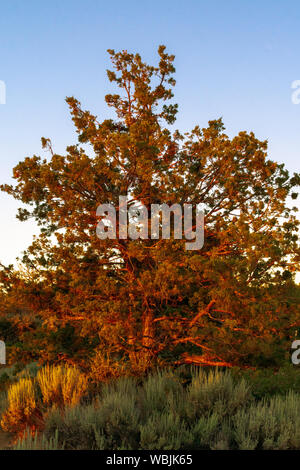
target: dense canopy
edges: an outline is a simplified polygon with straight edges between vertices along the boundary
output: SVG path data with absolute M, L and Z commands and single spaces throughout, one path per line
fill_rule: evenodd
M 144 63 L 139 55 L 109 50 L 113 66 L 107 76 L 119 94 L 106 95 L 106 102 L 115 112 L 115 118 L 100 121 L 71 96 L 67 100 L 78 137 L 78 144 L 67 147 L 65 156 L 56 154 L 49 138 L 42 138 L 43 147 L 49 151 L 47 159 L 36 156 L 25 159 L 14 168 L 15 186 L 4 185 L 1 189 L 28 206 L 19 210 L 19 220 L 35 219 L 41 227 L 41 233 L 24 254 L 22 268 L 2 267 L 2 332 L 6 321 L 11 334 L 12 357 L 30 356 L 50 360 L 65 359 L 91 369 L 96 374 L 117 374 L 124 370 L 141 371 L 158 364 L 190 363 L 207 365 L 250 366 L 279 363 L 288 352 L 299 323 L 299 290 L 294 282 L 294 274 L 299 268 L 298 221 L 288 201 L 297 197 L 295 190 L 300 181 L 299 175 L 290 176 L 284 166 L 267 159 L 267 141 L 259 141 L 253 133 L 241 132 L 233 138 L 226 136 L 221 118 L 210 122 L 206 128 L 196 127 L 188 133 L 174 132 L 177 107 L 172 101 L 175 82 L 174 56 L 168 54 L 164 46 L 158 48 L 159 61 L 157 67 Z M 99 239 L 96 235 L 97 218 L 96 211 L 99 204 L 112 203 L 118 209 L 119 196 L 128 195 L 131 205 L 140 200 L 148 208 L 152 204 L 203 204 L 205 208 L 205 243 L 200 251 L 185 250 L 185 240 Z

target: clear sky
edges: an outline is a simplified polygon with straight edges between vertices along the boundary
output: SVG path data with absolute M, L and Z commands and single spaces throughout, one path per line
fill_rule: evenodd
M 187 130 L 198 124 L 205 127 L 208 120 L 222 117 L 230 137 L 241 130 L 254 131 L 258 138 L 269 140 L 269 152 L 272 159 L 285 163 L 290 171 L 300 171 L 300 105 L 291 104 L 291 82 L 300 79 L 299 45 L 300 41 L 300 2 L 285 0 L 216 0 L 212 2 L 199 0 L 106 1 L 98 0 L 9 0 L 0 4 L 0 80 L 5 81 L 7 89 L 6 105 L 0 105 L 0 183 L 11 182 L 12 167 L 25 157 L 35 154 L 44 155 L 40 142 L 41 136 L 51 137 L 56 153 L 63 153 L 66 146 L 75 141 L 75 135 L 64 98 L 73 95 L 82 101 L 83 105 L 103 119 L 109 114 L 103 98 L 110 89 L 105 70 L 109 67 L 107 48 L 139 52 L 148 62 L 156 58 L 157 45 L 164 44 L 176 57 L 176 77 L 175 100 L 179 105 L 177 128 Z M 15 218 L 17 203 L 4 194 L 0 194 L 1 226 L 0 261 L 10 263 L 30 244 L 35 228 L 34 224 L 18 222 Z

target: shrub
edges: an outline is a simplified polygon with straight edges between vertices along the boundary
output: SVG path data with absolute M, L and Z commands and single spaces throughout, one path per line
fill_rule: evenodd
M 143 384 L 142 397 L 143 398 L 142 405 L 144 414 L 150 414 L 156 409 L 158 412 L 171 411 L 178 412 L 178 407 L 183 401 L 183 397 L 184 391 L 178 377 L 170 371 L 158 371 L 149 375 L 145 380 Z
M 195 424 L 192 428 L 193 442 L 193 448 L 198 449 L 210 449 L 213 442 L 215 441 L 220 442 L 220 425 L 223 422 L 217 412 L 213 412 L 211 415 L 206 417 L 204 416 L 198 419 Z
M 47 406 L 54 405 L 60 406 L 73 405 L 77 404 L 85 393 L 87 389 L 87 379 L 77 368 L 68 366 L 51 366 L 47 365 L 37 372 L 37 381 L 40 387 L 44 404 Z
M 36 362 L 32 362 L 26 365 L 21 371 L 16 374 L 17 376 L 18 377 L 36 378 L 38 372 L 39 368 L 38 364 Z
M 205 371 L 201 369 L 192 374 L 191 381 L 183 386 L 177 374 L 170 371 L 151 373 L 142 383 L 133 378 L 123 378 L 102 385 L 98 396 L 89 404 L 77 401 L 74 405 L 73 399 L 63 408 L 59 402 L 45 414 L 45 426 L 42 434 L 34 437 L 27 435 L 22 442 L 18 444 L 20 448 L 50 448 L 106 450 L 158 449 L 164 450 L 201 449 L 239 449 L 243 450 L 264 449 L 300 449 L 300 396 L 292 391 L 283 396 L 275 396 L 256 401 L 252 397 L 248 386 L 244 380 L 237 381 L 229 372 L 217 370 Z M 28 400 L 30 409 L 35 406 L 28 399 L 31 395 L 23 386 L 23 392 L 19 391 L 14 403 L 14 395 L 11 391 L 7 402 L 19 407 Z M 49 367 L 43 375 L 49 374 Z
M 138 391 L 136 383 L 134 379 L 124 378 L 109 384 L 104 384 L 100 394 L 91 405 L 76 405 L 71 407 L 67 406 L 64 411 L 57 408 L 52 408 L 47 415 L 45 427 L 45 434 L 47 438 L 53 435 L 55 430 L 58 430 L 60 442 L 65 442 L 65 449 L 96 449 L 101 450 L 105 448 L 119 449 L 126 448 L 134 448 L 139 443 L 139 432 L 140 408 L 138 405 Z
M 267 369 L 250 370 L 244 371 L 237 369 L 233 370 L 232 372 L 237 382 L 244 378 L 250 387 L 255 398 L 260 399 L 277 395 L 284 395 L 291 390 L 300 393 L 300 370 L 296 366 L 290 365 L 280 368 L 279 370 Z
M 33 381 L 28 378 L 22 378 L 18 382 L 11 385 L 8 391 L 7 397 L 8 407 L 2 416 L 1 425 L 5 431 L 17 433 L 17 435 L 22 435 L 26 427 L 29 427 L 33 432 L 41 424 L 41 413 L 38 407 L 36 397 L 36 393 Z
M 213 411 L 218 414 L 222 419 L 235 413 L 237 409 L 246 405 L 251 399 L 250 387 L 242 380 L 235 384 L 229 371 L 222 372 L 217 369 L 211 370 L 207 373 L 202 369 L 198 370 L 193 377 L 188 389 L 186 400 L 187 417 L 192 420 L 196 417 L 209 416 Z
M 285 397 L 278 396 L 263 400 L 250 406 L 248 410 L 240 410 L 233 419 L 233 425 L 236 443 L 239 449 L 266 449 L 270 450 L 291 449 L 299 449 L 300 445 L 300 403 L 299 396 L 293 392 L 289 392 Z
M 48 406 L 55 404 L 61 407 L 78 404 L 87 388 L 87 381 L 84 375 L 77 369 L 73 367 L 51 366 L 47 366 L 41 369 L 37 373 L 37 364 L 31 364 L 19 373 L 18 382 L 12 383 L 8 389 L 7 398 L 8 405 L 2 416 L 1 425 L 5 431 L 14 432 L 20 437 L 27 427 L 33 433 L 43 426 L 43 405 Z M 36 379 L 32 378 L 37 374 Z
M 9 367 L 1 367 L 0 365 L 0 389 L 3 390 L 7 389 L 8 385 L 9 385 L 16 380 L 14 372 L 14 368 L 13 366 Z
M 29 431 L 24 433 L 23 438 L 18 440 L 16 444 L 13 448 L 13 450 L 64 450 L 64 445 L 59 446 L 58 441 L 58 431 L 55 432 L 54 437 L 46 438 L 44 434 L 38 436 L 37 432 L 33 437 Z
M 57 433 L 59 437 L 59 441 L 60 445 L 64 444 L 64 448 L 74 450 L 75 449 L 79 450 L 92 449 L 92 450 L 96 449 L 96 435 L 97 429 L 102 429 L 103 425 L 101 416 L 99 416 L 97 407 L 93 405 L 84 406 L 80 405 L 76 405 L 71 407 L 67 407 L 63 413 L 61 409 L 54 407 L 48 413 L 46 419 L 44 434 L 47 439 L 49 439 Z
M 150 415 L 146 424 L 141 426 L 140 448 L 148 450 L 176 450 L 185 448 L 186 449 L 191 448 L 193 442 L 193 438 L 192 434 L 184 422 L 183 424 L 178 415 L 171 413 L 160 413 L 155 410 L 153 414 Z
M 89 375 L 92 381 L 97 383 L 102 382 L 107 382 L 111 380 L 116 379 L 125 375 L 127 371 L 126 370 L 126 364 L 120 359 L 119 361 L 113 360 L 108 356 L 99 348 L 91 359 L 89 367 L 90 373 Z
M 101 436 L 101 442 L 108 446 L 108 448 L 121 450 L 122 449 L 134 449 L 138 445 L 139 439 L 139 425 L 141 418 L 141 410 L 138 387 L 136 381 L 132 378 L 122 378 L 110 384 L 104 385 L 101 394 L 98 398 L 97 407 L 98 423 L 102 422 L 100 428 L 99 423 L 96 428 L 99 444 L 99 436 Z

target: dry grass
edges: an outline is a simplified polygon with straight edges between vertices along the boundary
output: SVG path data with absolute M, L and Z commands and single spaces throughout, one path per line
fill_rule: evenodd
M 34 430 L 37 428 L 39 420 L 41 419 L 41 413 L 38 408 L 34 383 L 30 378 L 22 378 L 18 382 L 11 385 L 7 395 L 8 407 L 2 416 L 1 425 L 4 431 L 13 432 L 19 435 L 23 433 L 24 429 L 27 427 Z
M 37 381 L 41 390 L 43 399 L 43 403 L 47 406 L 55 405 L 59 406 L 74 405 L 78 403 L 86 391 L 87 389 L 87 379 L 77 368 L 68 366 L 51 366 L 47 365 L 38 372 L 37 377 Z
M 29 377 L 20 378 L 18 382 L 11 384 L 7 393 L 7 405 L 2 416 L 1 423 L 2 430 L 14 433 L 19 437 L 23 435 L 26 428 L 34 435 L 35 431 L 43 429 L 43 411 L 45 411 L 45 407 L 56 405 L 62 408 L 66 406 L 73 406 L 79 403 L 81 398 L 87 390 L 87 379 L 77 368 L 66 366 L 46 366 L 39 370 L 36 378 Z

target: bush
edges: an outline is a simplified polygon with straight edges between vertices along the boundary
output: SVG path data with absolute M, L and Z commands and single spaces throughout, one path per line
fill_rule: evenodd
M 84 405 L 67 406 L 64 411 L 56 407 L 51 409 L 47 415 L 45 426 L 45 434 L 47 438 L 52 437 L 56 429 L 59 432 L 60 442 L 64 442 L 67 449 L 96 449 L 101 450 L 105 448 L 119 449 L 126 448 L 133 448 L 138 445 L 139 439 L 140 408 L 138 405 L 138 392 L 136 382 L 132 379 L 124 379 L 103 385 L 101 393 L 92 404 Z
M 45 435 L 48 440 L 57 430 L 60 444 L 65 443 L 65 449 L 108 449 L 112 450 L 131 449 L 159 449 L 163 450 L 178 449 L 208 449 L 213 446 L 223 448 L 229 445 L 228 439 L 224 436 L 225 430 L 224 423 L 225 415 L 233 415 L 240 408 L 251 402 L 251 393 L 243 380 L 236 388 L 229 373 L 217 371 L 207 373 L 203 371 L 195 374 L 190 385 L 185 387 L 181 384 L 178 376 L 170 371 L 158 372 L 149 375 L 140 385 L 134 378 L 124 378 L 102 385 L 101 393 L 91 405 L 67 407 L 64 414 L 57 408 L 50 411 L 46 420 Z
M 35 378 L 40 368 L 36 362 L 32 362 L 32 363 L 27 364 L 22 370 L 16 373 L 16 376 L 19 377 Z
M 155 410 L 161 413 L 165 412 L 177 412 L 179 408 L 184 401 L 184 390 L 179 380 L 179 378 L 174 375 L 172 371 L 158 371 L 155 373 L 151 374 L 145 379 L 141 393 L 142 400 L 142 404 L 141 404 L 144 414 L 149 415 Z
M 291 365 L 275 370 L 271 369 L 245 370 L 234 369 L 232 373 L 237 383 L 242 379 L 245 379 L 250 388 L 255 398 L 260 399 L 277 395 L 284 395 L 292 390 L 300 394 L 300 371 L 298 367 Z
M 33 434 L 38 429 L 43 428 L 43 414 L 44 408 L 55 404 L 61 407 L 68 405 L 73 406 L 78 403 L 85 392 L 87 388 L 87 381 L 84 375 L 81 374 L 79 370 L 73 367 L 51 366 L 47 366 L 39 370 L 36 364 L 32 363 L 24 369 L 18 372 L 18 377 L 10 376 L 6 372 L 2 372 L 1 377 L 4 377 L 6 381 L 18 380 L 18 382 L 13 382 L 8 389 L 7 396 L 7 406 L 2 416 L 1 425 L 4 430 L 15 433 L 20 437 L 28 427 Z
M 126 370 L 126 365 L 122 359 L 117 360 L 113 360 L 108 356 L 100 349 L 96 349 L 95 355 L 91 358 L 89 366 L 90 376 L 91 380 L 95 383 L 108 382 L 126 375 L 126 371 L 128 374 L 128 370 Z
M 33 432 L 37 428 L 41 421 L 41 413 L 38 407 L 35 388 L 32 380 L 28 378 L 22 378 L 18 382 L 11 385 L 7 395 L 8 407 L 2 416 L 1 425 L 5 431 L 17 433 L 17 435 L 22 435 L 25 428 L 29 427 Z
M 50 437 L 49 441 L 43 434 L 40 437 L 36 432 L 33 437 L 30 432 L 26 431 L 24 434 L 23 438 L 18 440 L 17 444 L 13 448 L 13 450 L 63 450 L 65 446 L 59 446 L 58 441 L 58 433 L 56 430 L 54 437 Z
M 74 405 L 76 406 L 66 408 L 65 412 L 55 407 L 50 410 L 46 416 L 44 434 L 47 440 L 51 439 L 57 431 L 59 438 L 59 443 L 67 449 L 74 450 L 72 449 L 82 450 L 89 449 L 93 450 L 96 449 L 96 440 L 95 433 L 102 428 L 103 423 L 101 418 L 98 414 L 98 410 L 96 406 L 92 405 Z
M 192 421 L 195 417 L 199 418 L 203 416 L 209 416 L 213 411 L 219 415 L 223 419 L 227 416 L 231 416 L 241 407 L 246 406 L 252 397 L 250 388 L 242 378 L 236 385 L 229 371 L 222 372 L 217 369 L 211 370 L 207 373 L 202 369 L 199 369 L 192 378 L 192 381 L 188 388 L 186 400 L 187 417 Z
M 59 406 L 74 405 L 78 403 L 87 390 L 87 379 L 77 368 L 68 366 L 51 366 L 47 365 L 38 371 L 37 376 L 37 381 L 41 390 L 43 402 L 46 406 L 56 405 Z
M 49 385 L 51 374 L 61 379 L 55 379 L 53 389 L 56 390 L 61 386 L 63 373 L 47 368 L 38 374 L 44 378 L 42 392 L 48 394 L 44 403 L 53 401 L 57 404 L 44 414 L 45 424 L 43 433 L 35 436 L 25 435 L 23 441 L 18 443 L 18 448 L 25 449 L 52 448 L 104 450 L 122 450 L 145 449 L 152 450 L 219 449 L 300 449 L 300 395 L 292 391 L 282 396 L 273 396 L 258 400 L 254 399 L 245 380 L 240 380 L 227 371 L 214 370 L 206 371 L 202 369 L 194 371 L 188 383 L 182 384 L 177 373 L 169 371 L 153 373 L 141 382 L 133 378 L 124 378 L 102 384 L 99 394 L 89 403 L 78 402 L 79 392 L 74 395 L 71 386 L 65 395 L 61 392 L 60 398 L 50 398 L 54 393 Z M 21 379 L 19 387 L 11 388 L 8 399 L 9 407 L 34 409 L 34 390 L 29 385 L 35 383 L 27 379 Z M 65 400 L 65 396 L 77 398 Z
M 259 449 L 277 450 L 286 449 L 300 449 L 300 403 L 299 396 L 290 391 L 285 397 L 277 396 L 270 399 L 265 399 L 258 403 L 253 404 L 248 410 L 240 410 L 233 419 L 233 426 L 236 443 L 239 449 L 244 449 L 248 450 Z
M 193 447 L 193 435 L 186 423 L 182 422 L 179 415 L 170 412 L 162 414 L 156 410 L 149 416 L 146 424 L 141 426 L 140 448 L 148 450 L 169 450 L 188 449 Z

